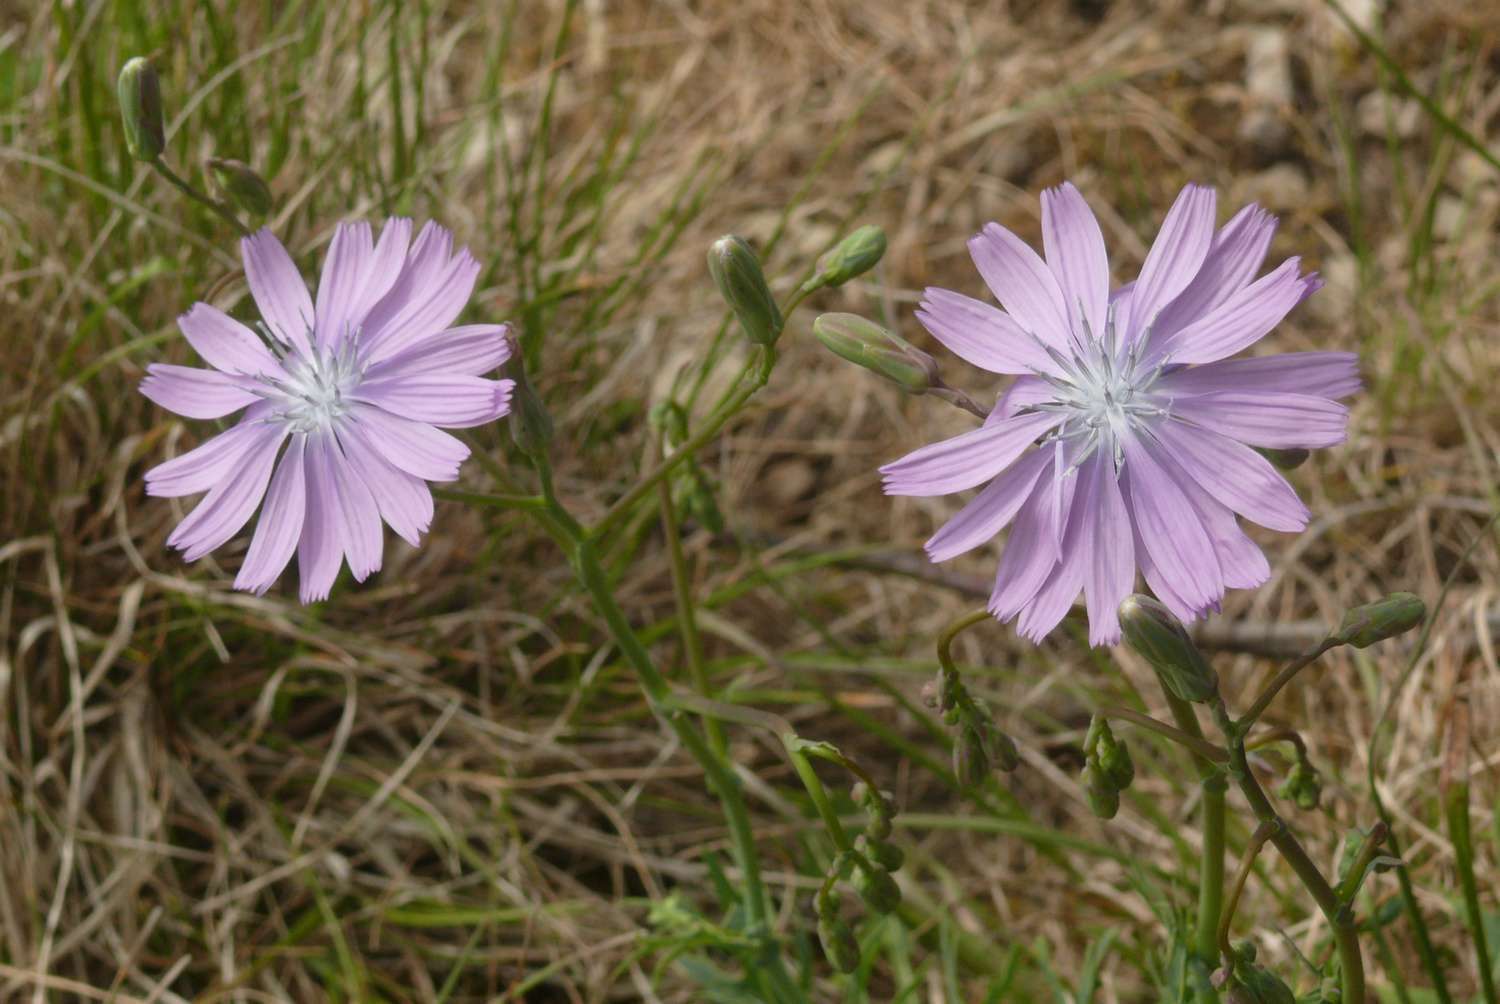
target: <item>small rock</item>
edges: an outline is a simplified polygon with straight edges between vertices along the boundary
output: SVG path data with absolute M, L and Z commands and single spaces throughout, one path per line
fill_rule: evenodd
M 1324 281 L 1324 286 L 1306 301 L 1306 307 L 1316 319 L 1326 324 L 1333 324 L 1346 320 L 1351 316 L 1357 297 L 1359 281 L 1359 269 L 1357 260 L 1349 252 L 1339 251 L 1331 254 L 1320 262 L 1319 272 Z
M 1290 49 L 1287 33 L 1282 28 L 1257 28 L 1250 32 L 1246 46 L 1246 114 L 1239 129 L 1239 138 L 1266 162 L 1272 161 L 1287 152 L 1291 133 L 1287 117 L 1291 112 L 1294 96 Z
M 1295 164 L 1283 162 L 1251 175 L 1238 185 L 1244 201 L 1255 201 L 1274 213 L 1283 213 L 1304 207 L 1310 196 L 1310 184 L 1304 171 Z
M 1450 193 L 1440 196 L 1434 209 L 1433 222 L 1433 234 L 1443 241 L 1454 241 L 1462 235 L 1470 214 L 1467 201 Z
M 785 505 L 800 501 L 812 491 L 817 479 L 812 463 L 800 458 L 778 460 L 768 467 L 761 482 L 769 496 L 777 503 Z
M 1361 98 L 1356 107 L 1356 121 L 1359 129 L 1365 136 L 1384 137 L 1393 131 L 1396 138 L 1409 139 L 1416 135 L 1420 127 L 1423 114 L 1420 104 L 1414 99 L 1397 97 L 1384 91 L 1372 91 Z

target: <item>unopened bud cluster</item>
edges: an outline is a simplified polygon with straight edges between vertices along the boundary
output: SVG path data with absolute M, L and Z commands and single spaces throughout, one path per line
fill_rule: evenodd
M 1225 961 L 1229 964 L 1214 974 L 1212 983 L 1219 988 L 1228 987 L 1225 1000 L 1234 1004 L 1297 1004 L 1297 999 L 1290 987 L 1270 971 L 1256 963 L 1256 950 L 1253 944 L 1243 943 L 1234 947 L 1234 959 Z
M 1298 758 L 1282 783 L 1277 789 L 1278 795 L 1291 801 L 1300 809 L 1307 811 L 1315 810 L 1321 801 L 1322 781 L 1318 772 L 1300 752 Z
M 943 669 L 937 677 L 923 688 L 923 698 L 926 703 L 940 712 L 945 723 L 953 729 L 952 769 L 961 787 L 973 791 L 983 786 L 993 768 L 1008 773 L 1019 767 L 1019 752 L 1012 738 L 999 729 L 987 705 L 972 696 L 957 673 Z
M 819 939 L 828 960 L 839 972 L 850 973 L 858 966 L 860 955 L 857 941 L 849 925 L 840 914 L 836 890 L 838 882 L 846 877 L 869 910 L 881 914 L 893 912 L 901 903 L 901 891 L 892 875 L 904 862 L 904 853 L 889 841 L 894 806 L 888 795 L 862 783 L 855 786 L 852 796 L 866 814 L 866 827 L 851 850 L 836 855 L 814 900 Z
M 1133 762 L 1126 746 L 1115 737 L 1106 719 L 1096 715 L 1092 721 L 1084 742 L 1085 763 L 1080 780 L 1092 812 L 1101 819 L 1112 819 L 1118 811 L 1120 794 L 1133 782 L 1135 774 Z

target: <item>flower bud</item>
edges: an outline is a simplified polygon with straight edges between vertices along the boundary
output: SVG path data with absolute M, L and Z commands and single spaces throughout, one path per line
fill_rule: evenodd
M 273 200 L 266 182 L 247 164 L 239 160 L 210 157 L 206 161 L 209 173 L 218 189 L 228 200 L 254 217 L 263 217 L 269 215 L 273 208 Z
M 832 966 L 838 971 L 845 974 L 852 973 L 858 966 L 860 959 L 860 953 L 857 941 L 848 925 L 839 918 L 819 918 L 817 926 L 818 936 L 825 955 Z
M 554 433 L 552 420 L 529 381 L 525 369 L 521 349 L 514 336 L 507 333 L 511 343 L 511 355 L 502 369 L 504 376 L 514 381 L 512 396 L 510 426 L 513 440 L 518 448 L 529 457 L 540 458 L 546 455 Z
M 964 723 L 955 739 L 952 754 L 953 770 L 961 787 L 973 790 L 981 787 L 988 776 L 990 768 L 989 758 L 982 737 L 977 729 Z
M 1020 763 L 1019 752 L 1013 739 L 991 723 L 985 730 L 986 747 L 990 758 L 998 770 L 1009 773 L 1017 769 Z
M 1333 640 L 1340 644 L 1347 644 L 1361 649 L 1383 640 L 1399 635 L 1420 625 L 1427 614 L 1425 604 L 1419 597 L 1407 592 L 1395 592 L 1376 602 L 1355 608 L 1347 612 Z
M 1107 779 L 1099 768 L 1091 763 L 1085 766 L 1079 781 L 1085 792 L 1091 811 L 1100 819 L 1110 820 L 1117 814 L 1119 806 L 1119 792 Z
M 749 340 L 757 345 L 773 345 L 783 328 L 783 319 L 765 280 L 758 258 L 745 240 L 735 235 L 726 235 L 713 243 L 707 257 L 710 273 L 721 295 L 731 308 Z
M 1305 811 L 1315 810 L 1320 802 L 1321 790 L 1321 780 L 1316 770 L 1304 760 L 1298 760 L 1292 767 L 1283 783 L 1278 787 L 1277 792 L 1281 797 L 1289 799 L 1299 808 Z
M 838 286 L 864 273 L 875 266 L 883 256 L 887 247 L 886 236 L 880 226 L 866 225 L 858 228 L 843 239 L 822 262 L 818 274 L 803 287 L 813 289 Z
M 1187 701 L 1206 701 L 1217 692 L 1217 677 L 1182 625 L 1162 603 L 1150 597 L 1134 593 L 1122 602 L 1119 612 L 1123 635 L 1128 645 L 1151 664 L 1170 691 L 1180 699 Z
M 1106 722 L 1104 721 L 1095 755 L 1098 767 L 1106 781 L 1117 791 L 1122 791 L 1130 786 L 1135 776 L 1133 762 L 1126 746 L 1115 739 Z
M 121 111 L 127 149 L 133 158 L 147 162 L 158 160 L 165 148 L 164 120 L 159 80 L 156 70 L 148 58 L 135 56 L 123 66 L 117 79 L 117 96 Z
M 899 848 L 881 839 L 871 837 L 868 833 L 860 836 L 856 841 L 856 849 L 860 851 L 879 867 L 888 872 L 898 871 L 904 862 L 904 852 Z
M 940 384 L 937 365 L 933 358 L 886 329 L 854 314 L 833 313 L 819 316 L 813 323 L 814 334 L 823 345 L 840 357 L 892 381 L 907 393 L 919 395 Z
M 1298 448 L 1291 449 L 1257 448 L 1259 452 L 1277 468 L 1288 471 L 1298 468 L 1310 458 L 1310 450 Z
M 902 898 L 899 887 L 888 872 L 878 867 L 872 866 L 857 866 L 852 879 L 852 884 L 860 896 L 871 910 L 883 914 L 892 912 L 899 906 Z

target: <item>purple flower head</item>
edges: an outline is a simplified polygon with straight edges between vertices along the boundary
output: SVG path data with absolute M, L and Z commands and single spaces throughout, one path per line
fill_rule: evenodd
M 190 418 L 217 419 L 244 410 L 236 425 L 145 474 L 148 495 L 172 497 L 208 492 L 167 540 L 192 562 L 228 541 L 262 509 L 234 588 L 264 593 L 297 553 L 303 603 L 326 599 L 345 559 L 360 582 L 382 566 L 383 521 L 415 547 L 430 524 L 435 509 L 426 481 L 454 481 L 470 450 L 440 427 L 478 426 L 507 414 L 513 382 L 481 378 L 506 360 L 510 351 L 506 325 L 451 326 L 469 300 L 480 266 L 465 248 L 453 253 L 451 232 L 429 221 L 412 241 L 410 219 L 390 218 L 375 241 L 368 222 L 339 224 L 328 251 L 314 302 L 284 245 L 266 229 L 242 240 L 243 267 L 262 320 L 254 330 L 206 303 L 196 303 L 178 322 L 189 342 L 212 370 L 153 363 L 139 390 L 167 410 Z
M 1293 307 L 1322 284 L 1293 258 L 1257 279 L 1276 220 L 1255 205 L 1247 206 L 1216 231 L 1214 190 L 1189 184 L 1171 208 L 1136 280 L 1112 291 L 1101 227 L 1076 188 L 1065 184 L 1042 194 L 1044 261 L 1014 234 L 992 222 L 968 243 L 975 265 L 1004 309 L 944 289 L 928 288 L 916 316 L 933 336 L 965 360 L 993 373 L 1018 375 L 979 429 L 922 448 L 882 468 L 887 494 L 937 496 L 988 484 L 925 544 L 932 561 L 944 561 L 981 545 L 1014 521 L 988 608 L 1034 642 L 1049 634 L 1083 592 L 1093 645 L 1114 644 L 1121 637 L 1117 609 L 1141 572 L 1150 588 L 1180 619 L 1191 620 L 1218 609 L 1226 588 L 1254 588 L 1270 576 L 1266 557 L 1239 527 L 1237 515 L 1276 531 L 1301 531 L 1310 514 L 1286 480 L 1255 448 L 1311 448 L 1335 445 L 1346 437 L 1347 409 L 1335 401 L 1360 389 L 1353 353 L 1307 352 L 1229 360 L 1270 332 Z

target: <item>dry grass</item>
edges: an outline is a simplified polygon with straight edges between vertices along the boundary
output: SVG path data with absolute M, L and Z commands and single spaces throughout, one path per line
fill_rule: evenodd
M 397 208 L 445 219 L 492 265 L 473 315 L 522 319 L 559 424 L 560 491 L 585 514 L 599 514 L 650 452 L 644 411 L 701 359 L 721 321 L 701 261 L 711 236 L 732 229 L 766 245 L 782 289 L 854 218 L 886 227 L 891 250 L 875 278 L 815 304 L 887 316 L 916 340 L 909 308 L 928 283 L 977 292 L 962 240 L 990 218 L 1035 238 L 1038 188 L 1071 177 L 1099 208 L 1118 274 L 1130 273 L 1168 200 L 1187 179 L 1216 183 L 1226 206 L 1257 197 L 1284 218 L 1272 255 L 1300 254 L 1330 282 L 1274 339 L 1277 349 L 1357 348 L 1369 377 L 1350 441 L 1294 476 L 1318 517 L 1302 538 L 1266 537 L 1273 583 L 1229 602 L 1226 622 L 1335 621 L 1346 606 L 1399 587 L 1433 598 L 1450 572 L 1457 584 L 1405 688 L 1398 646 L 1333 657 L 1273 709 L 1304 732 L 1330 784 L 1324 809 L 1295 819 L 1320 861 L 1372 813 L 1364 782 L 1372 731 L 1388 700 L 1393 727 L 1375 768 L 1456 995 L 1477 992 L 1435 789 L 1455 702 L 1472 706 L 1473 810 L 1483 888 L 1495 882 L 1493 739 L 1500 673 L 1487 619 L 1500 574 L 1493 547 L 1458 559 L 1494 508 L 1500 438 L 1493 243 L 1500 175 L 1401 99 L 1381 111 L 1386 80 L 1320 3 L 838 3 L 585 3 L 554 62 L 559 4 L 523 4 L 510 27 L 486 5 L 452 2 L 342 16 L 335 5 L 276 21 L 273 5 L 44 7 L 0 22 L 0 290 L 6 322 L 0 392 L 0 1000 L 704 999 L 684 969 L 656 970 L 653 949 L 687 936 L 651 906 L 675 890 L 710 917 L 726 836 L 700 775 L 654 722 L 550 543 L 521 520 L 444 505 L 422 551 L 389 546 L 385 572 L 316 610 L 228 591 L 236 551 L 186 569 L 163 548 L 175 506 L 143 497 L 140 471 L 198 437 L 131 392 L 146 360 L 187 357 L 171 319 L 233 266 L 228 237 L 121 157 L 107 88 L 123 56 L 162 42 L 172 105 L 203 88 L 174 152 L 184 161 L 216 151 L 274 165 L 282 232 L 310 253 L 340 217 Z M 1025 946 L 1013 1000 L 1044 993 L 1046 964 L 1071 975 L 1102 930 L 1120 932 L 1098 1000 L 1142 1000 L 1158 940 L 1147 892 L 1189 901 L 1146 866 L 1176 870 L 1197 838 L 1185 762 L 1142 738 L 1142 780 L 1112 824 L 1090 817 L 1074 780 L 1082 728 L 1098 703 L 1152 699 L 1148 672 L 1123 653 L 1119 672 L 1070 639 L 1027 650 L 1000 627 L 975 630 L 959 648 L 1026 757 L 987 813 L 957 796 L 939 772 L 947 751 L 915 700 L 938 628 L 973 602 L 958 589 L 815 557 L 873 545 L 912 556 L 953 502 L 881 498 L 876 464 L 968 419 L 834 365 L 806 338 L 807 313 L 788 331 L 784 366 L 706 462 L 737 540 L 694 529 L 686 541 L 702 596 L 726 595 L 703 619 L 717 681 L 739 701 L 786 713 L 804 736 L 835 740 L 885 780 L 916 824 L 902 829 L 913 937 L 882 928 L 877 998 L 909 980 L 920 1000 L 978 999 L 979 967 L 945 980 L 939 933 L 963 929 L 1003 952 Z M 1492 131 L 1500 82 L 1483 5 L 1440 3 L 1391 10 L 1382 36 L 1416 83 L 1477 136 Z M 784 931 L 809 951 L 808 899 L 823 846 L 771 736 L 737 728 L 735 739 Z M 539 247 L 516 246 L 495 144 L 524 153 L 555 77 L 547 189 L 558 194 L 604 155 L 616 120 L 641 130 L 638 154 L 607 186 L 591 253 L 568 243 L 584 225 L 561 198 L 516 197 L 547 237 Z M 1284 973 L 1326 932 L 1279 862 L 1268 859 L 1238 925 Z M 640 521 L 615 552 L 631 617 L 647 626 L 671 616 L 671 587 L 655 521 Z M 1126 862 L 974 828 L 1018 810 L 1050 829 L 1122 852 Z M 1246 91 L 1246 50 L 1274 46 L 1288 45 L 1289 106 Z M 1396 972 L 1424 984 L 1404 919 L 1371 944 L 1377 985 Z M 1245 654 L 1223 660 L 1229 693 L 1243 695 L 1271 664 Z M 404 68 L 406 153 L 397 145 L 388 84 L 393 50 Z M 513 485 L 527 482 L 496 429 L 479 436 Z M 639 257 L 684 192 L 673 243 Z M 986 575 L 994 552 L 959 563 L 957 579 Z M 1395 894 L 1391 875 L 1374 880 L 1367 908 Z M 503 47 L 502 87 L 486 90 L 486 69 Z M 570 276 L 544 309 L 534 306 L 556 272 Z M 841 999 L 821 968 L 815 998 Z M 954 363 L 952 381 L 990 393 Z

